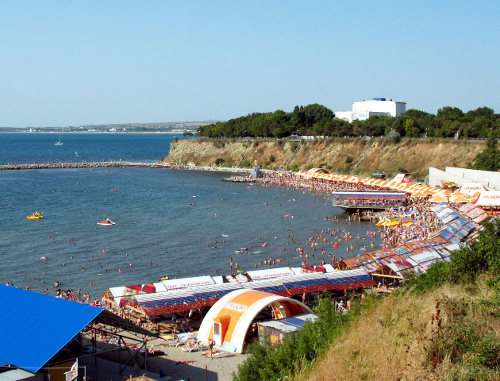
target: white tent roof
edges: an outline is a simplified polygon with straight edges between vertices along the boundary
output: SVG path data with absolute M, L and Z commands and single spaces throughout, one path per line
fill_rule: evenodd
M 201 276 L 197 277 L 185 278 L 179 279 L 175 279 L 163 280 L 162 282 L 166 290 L 169 290 L 197 286 L 215 284 L 215 282 L 211 276 Z
M 478 192 L 482 192 L 487 191 L 487 190 L 483 184 L 479 183 L 463 183 L 460 188 L 458 192 L 465 194 L 472 195 Z
M 278 268 L 268 269 L 264 270 L 250 271 L 247 272 L 250 277 L 254 281 L 266 280 L 279 277 L 294 275 L 294 272 L 288 267 L 282 267 Z
M 500 191 L 484 191 L 486 192 L 481 192 L 477 200 L 471 202 L 474 204 L 478 206 L 500 206 Z

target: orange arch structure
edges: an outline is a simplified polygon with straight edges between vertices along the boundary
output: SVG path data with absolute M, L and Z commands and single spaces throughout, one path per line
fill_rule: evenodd
M 255 317 L 264 309 L 269 306 L 273 309 L 274 314 L 277 319 L 288 318 L 296 315 L 312 313 L 311 309 L 304 304 L 294 299 L 260 291 L 241 289 L 243 290 L 236 290 L 226 295 L 213 305 L 203 320 L 198 333 L 198 340 L 206 343 L 210 340 L 214 340 L 216 345 L 221 347 L 226 346 L 234 349 L 235 352 L 242 353 L 245 339 L 248 330 Z

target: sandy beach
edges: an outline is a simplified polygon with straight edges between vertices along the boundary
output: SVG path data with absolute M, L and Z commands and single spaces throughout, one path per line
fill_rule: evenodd
M 223 351 L 215 346 L 212 358 L 204 345 L 200 351 L 188 352 L 186 346 L 172 347 L 165 339 L 150 339 L 147 344 L 148 351 L 152 348 L 156 351 L 163 353 L 159 355 L 148 355 L 147 367 L 144 366 L 144 355 L 138 355 L 134 349 L 129 349 L 130 354 L 135 360 L 135 367 L 127 367 L 123 372 L 122 376 L 118 376 L 117 367 L 112 364 L 120 362 L 124 364 L 131 358 L 125 353 L 126 349 L 120 350 L 116 347 L 99 341 L 97 345 L 100 352 L 99 358 L 103 359 L 97 374 L 98 377 L 105 374 L 105 369 L 110 370 L 111 374 L 106 373 L 106 377 L 113 379 L 127 379 L 131 376 L 144 375 L 157 380 L 178 381 L 182 380 L 231 381 L 239 366 L 249 355 Z M 90 345 L 90 336 L 84 341 Z M 91 363 L 94 361 L 89 357 Z
M 172 381 L 183 380 L 189 380 L 193 381 L 198 380 L 230 381 L 234 378 L 232 376 L 237 370 L 238 366 L 250 355 L 226 352 L 216 349 L 217 353 L 211 358 L 202 354 L 208 352 L 208 350 L 204 350 L 196 352 L 189 352 L 182 350 L 182 347 L 171 347 L 167 345 L 163 345 L 164 340 L 156 340 L 151 342 L 155 349 L 165 352 L 165 355 L 152 357 L 151 356 L 148 371 L 158 374 L 162 368 L 166 376 L 170 376 Z M 193 362 L 188 364 L 178 362 Z

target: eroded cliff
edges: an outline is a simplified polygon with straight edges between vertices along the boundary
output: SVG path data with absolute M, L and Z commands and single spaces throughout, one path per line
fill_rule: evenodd
M 261 140 L 251 141 L 229 140 L 186 139 L 173 142 L 168 156 L 163 159 L 164 163 L 189 165 L 251 167 L 256 160 L 263 168 L 276 169 L 306 170 L 315 167 L 322 167 L 337 173 L 352 173 L 368 175 L 375 172 L 384 172 L 388 175 L 404 171 L 413 173 L 415 178 L 423 178 L 428 172 L 428 167 L 444 168 L 448 166 L 467 167 L 475 157 L 485 146 L 485 142 L 444 140 L 404 140 L 399 143 L 391 143 L 384 139 L 379 138 L 370 140 L 354 139 L 326 139 L 307 141 L 293 141 Z

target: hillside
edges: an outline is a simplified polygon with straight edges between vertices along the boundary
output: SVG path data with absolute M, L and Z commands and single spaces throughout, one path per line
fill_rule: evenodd
M 414 173 L 414 178 L 422 179 L 427 175 L 429 166 L 443 169 L 447 166 L 467 167 L 475 157 L 485 146 L 485 142 L 445 140 L 414 140 L 406 139 L 398 143 L 390 143 L 387 139 L 377 138 L 368 140 L 339 138 L 341 139 L 321 139 L 310 141 L 260 140 L 251 141 L 192 139 L 178 140 L 172 143 L 169 155 L 163 159 L 163 163 L 191 165 L 216 166 L 216 163 L 222 166 L 251 167 L 255 161 L 263 165 L 263 168 L 278 169 L 304 170 L 316 167 L 323 167 L 333 172 L 342 173 L 350 172 L 365 175 L 382 171 L 389 175 L 404 171 Z
M 310 370 L 304 370 L 301 376 L 296 377 L 294 381 L 360 380 L 498 380 L 500 376 L 498 350 L 499 309 L 495 291 L 488 287 L 483 279 L 476 285 L 470 286 L 447 284 L 422 294 L 403 292 L 385 297 L 379 303 L 375 303 L 336 340 L 331 345 L 325 355 L 314 364 Z

